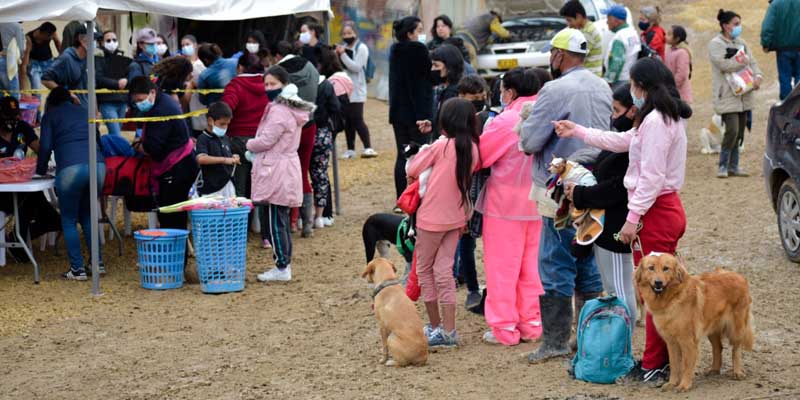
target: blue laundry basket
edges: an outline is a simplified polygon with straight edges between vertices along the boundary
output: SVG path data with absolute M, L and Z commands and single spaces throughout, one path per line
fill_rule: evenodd
M 251 210 L 248 206 L 228 209 L 196 210 L 190 211 L 193 240 L 201 289 L 204 293 L 219 293 L 243 291 L 245 282 L 248 217 Z
M 186 243 L 189 231 L 177 229 L 154 229 L 136 231 L 134 235 L 137 243 L 138 263 L 140 274 L 141 286 L 146 289 L 160 290 L 180 288 L 183 284 Z

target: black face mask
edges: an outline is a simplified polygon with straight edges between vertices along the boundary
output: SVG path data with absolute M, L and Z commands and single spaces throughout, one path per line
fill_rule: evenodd
M 354 37 L 350 37 L 346 38 L 343 38 L 343 40 L 346 44 L 351 45 L 356 41 L 356 38 Z
M 441 75 L 441 70 L 431 70 L 431 81 L 434 86 L 444 83 L 444 79 Z
M 266 90 L 266 94 L 268 98 L 270 101 L 274 101 L 277 96 L 282 92 L 282 88 L 278 89 L 270 90 Z
M 554 80 L 559 78 L 562 74 L 562 71 L 551 63 L 549 66 L 551 75 Z
M 480 112 L 484 109 L 486 104 L 485 100 L 472 100 L 471 102 L 475 108 L 476 110 L 476 112 Z
M 612 118 L 611 124 L 614 129 L 619 132 L 626 132 L 632 129 L 635 122 L 627 116 L 627 112 L 631 109 L 629 108 L 625 113 L 616 119 Z

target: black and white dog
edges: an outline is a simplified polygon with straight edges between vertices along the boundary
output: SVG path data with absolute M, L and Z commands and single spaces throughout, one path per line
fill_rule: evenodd
M 370 216 L 363 225 L 362 234 L 365 250 L 366 260 L 368 264 L 374 258 L 376 249 L 382 258 L 388 258 L 389 254 L 389 249 L 392 245 L 397 246 L 398 238 L 398 230 L 402 228 L 403 222 L 406 218 L 405 216 L 385 213 L 378 213 Z M 401 244 L 402 248 L 398 250 L 409 265 L 412 261 L 413 252 L 408 249 L 406 243 L 406 232 L 400 232 Z

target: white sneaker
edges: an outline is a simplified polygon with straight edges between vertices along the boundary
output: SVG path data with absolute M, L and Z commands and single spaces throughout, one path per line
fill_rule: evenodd
M 352 159 L 356 157 L 356 154 L 354 150 L 348 150 L 344 152 L 342 156 L 342 159 L 349 160 L 347 159 Z
M 285 268 L 286 269 L 281 270 L 275 267 L 257 276 L 258 281 L 264 282 L 273 281 L 291 281 L 291 264 Z
M 315 219 L 314 226 L 315 229 L 321 229 L 325 227 L 324 218 L 320 217 Z
M 363 150 L 362 154 L 362 158 L 373 158 L 378 156 L 378 154 L 374 149 L 370 148 L 367 148 Z
M 333 226 L 334 222 L 334 219 L 332 218 L 324 217 L 323 220 L 325 227 L 328 227 Z
M 483 334 L 483 341 L 489 344 L 500 344 L 499 340 L 497 339 L 491 330 L 488 331 Z

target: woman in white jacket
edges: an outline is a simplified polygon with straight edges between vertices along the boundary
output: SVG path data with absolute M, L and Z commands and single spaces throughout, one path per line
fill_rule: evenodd
M 362 158 L 372 158 L 377 156 L 377 152 L 371 148 L 369 130 L 364 121 L 364 107 L 367 97 L 366 67 L 369 59 L 369 50 L 367 45 L 359 41 L 355 27 L 352 22 L 346 22 L 342 29 L 341 34 L 344 44 L 336 46 L 336 50 L 348 75 L 353 83 L 354 89 L 349 98 L 349 104 L 342 104 L 342 110 L 345 117 L 345 130 L 347 145 L 347 151 L 343 154 L 343 159 L 350 159 L 355 157 L 355 136 L 357 131 L 364 147 Z

